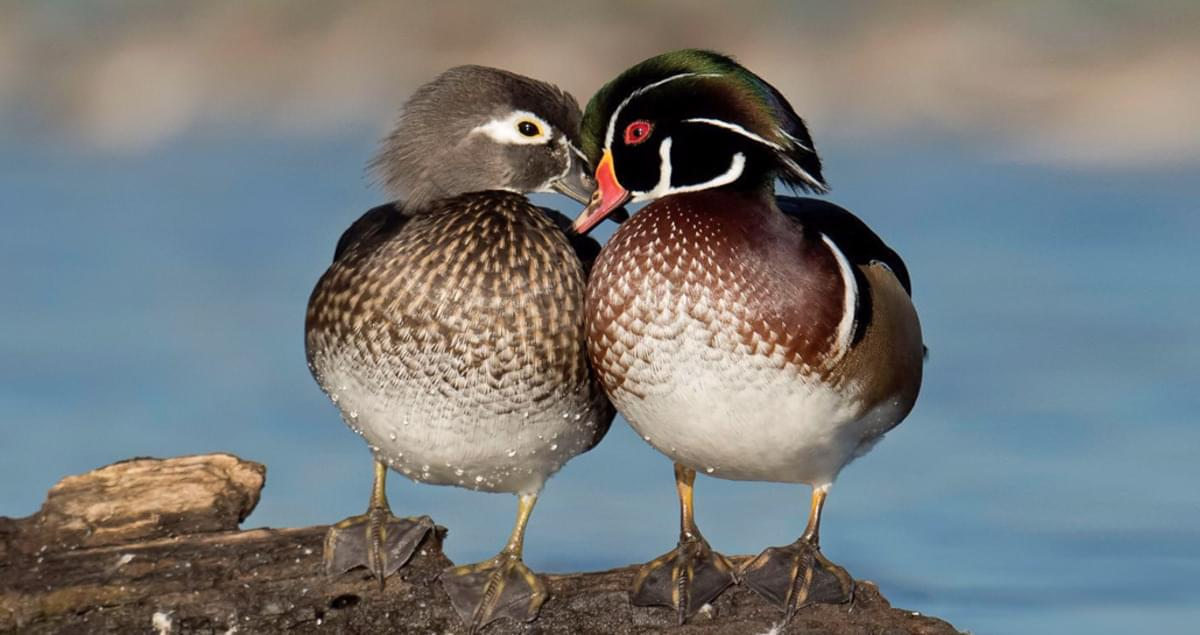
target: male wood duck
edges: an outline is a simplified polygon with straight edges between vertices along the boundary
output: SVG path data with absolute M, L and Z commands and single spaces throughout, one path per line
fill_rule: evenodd
M 415 92 L 372 164 L 379 177 L 401 200 L 367 211 L 338 240 L 333 263 L 314 288 L 306 314 L 306 350 L 313 376 L 342 413 L 345 423 L 366 440 L 374 457 L 374 485 L 367 513 L 338 522 L 327 534 L 324 558 L 330 576 L 364 565 L 381 581 L 404 564 L 433 525 L 429 517 L 399 518 L 391 514 L 384 488 L 389 467 L 418 482 L 518 495 L 517 523 L 505 548 L 492 560 L 446 570 L 441 579 L 456 609 L 473 631 L 501 617 L 532 621 L 547 596 L 545 585 L 521 562 L 525 526 L 545 481 L 573 457 L 598 444 L 615 414 L 589 370 L 584 344 L 585 268 L 600 250 L 596 241 L 573 234 L 567 216 L 532 205 L 523 193 L 556 190 L 584 202 L 591 186 L 576 142 L 581 110 L 572 96 L 551 85 L 497 69 L 466 65 L 450 70 Z
M 583 118 L 582 147 L 595 166 L 598 190 L 574 226 L 583 233 L 625 202 L 649 202 L 616 232 L 599 256 L 587 288 L 587 348 L 595 370 L 612 401 L 644 439 L 673 460 L 682 514 L 679 547 L 643 567 L 634 579 L 633 603 L 673 607 L 681 622 L 738 580 L 784 609 L 788 619 L 806 603 L 849 601 L 854 580 L 819 551 L 820 513 L 837 473 L 899 423 L 913 407 L 922 378 L 923 341 L 904 262 L 875 233 L 848 211 L 828 202 L 774 194 L 776 179 L 802 190 L 826 192 L 819 159 L 805 124 L 778 90 L 728 57 L 707 51 L 684 50 L 647 59 L 606 84 L 591 100 Z M 810 484 L 813 489 L 808 527 L 794 544 L 767 549 L 738 571 L 704 541 L 693 518 L 692 489 L 696 471 L 718 478 Z

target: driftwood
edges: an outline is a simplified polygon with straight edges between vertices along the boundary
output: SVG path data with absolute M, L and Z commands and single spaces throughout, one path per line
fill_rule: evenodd
M 0 632 L 41 633 L 211 633 L 336 632 L 463 633 L 465 629 L 436 580 L 440 571 L 451 564 L 440 548 L 445 529 L 430 535 L 409 564 L 384 587 L 356 571 L 331 580 L 323 576 L 321 554 L 325 527 L 238 530 L 238 525 L 258 502 L 266 468 L 230 455 L 206 455 L 165 459 L 133 459 L 63 480 L 51 490 L 40 512 L 22 520 L 0 517 Z M 634 567 L 601 572 L 545 576 L 552 595 L 535 622 L 524 625 L 502 620 L 486 628 L 484 633 L 713 633 L 952 634 L 958 632 L 944 621 L 891 607 L 872 583 L 860 582 L 853 604 L 804 608 L 784 630 L 774 630 L 782 614 L 744 588 L 735 587 L 683 627 L 676 626 L 670 610 L 631 607 L 626 596 Z

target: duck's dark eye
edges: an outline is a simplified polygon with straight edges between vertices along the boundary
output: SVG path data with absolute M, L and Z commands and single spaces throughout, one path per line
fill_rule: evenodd
M 541 131 L 535 123 L 528 121 L 520 121 L 517 126 L 518 131 L 523 135 L 527 137 L 535 137 L 539 135 Z
M 639 120 L 629 124 L 625 130 L 624 135 L 624 142 L 628 145 L 636 145 L 646 140 L 649 136 L 653 127 L 650 122 L 643 120 Z

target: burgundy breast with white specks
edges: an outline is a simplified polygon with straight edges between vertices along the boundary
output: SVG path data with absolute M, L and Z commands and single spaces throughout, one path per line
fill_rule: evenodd
M 836 372 L 846 353 L 847 287 L 838 256 L 818 232 L 806 232 L 764 201 L 728 192 L 706 191 L 668 197 L 652 203 L 629 219 L 606 245 L 592 273 L 586 300 L 588 352 L 598 377 L 616 406 L 645 439 L 670 458 L 704 473 L 729 479 L 829 483 L 863 440 L 855 427 L 866 408 L 853 381 Z
M 716 191 L 673 196 L 649 205 L 624 224 L 605 247 L 592 273 L 587 300 L 589 350 L 594 367 L 607 391 L 642 394 L 654 379 L 638 372 L 640 366 L 654 363 L 649 350 L 635 343 L 651 338 L 663 347 L 680 346 L 686 329 L 688 338 L 702 337 L 714 361 L 735 355 L 761 357 L 785 372 L 823 377 L 836 348 L 837 329 L 843 317 L 844 284 L 835 258 L 818 236 L 805 236 L 794 224 L 752 199 Z

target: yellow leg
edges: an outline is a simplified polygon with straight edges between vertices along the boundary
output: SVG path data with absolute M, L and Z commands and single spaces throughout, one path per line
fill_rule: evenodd
M 381 460 L 375 459 L 371 498 L 369 505 L 369 514 L 373 517 L 384 517 L 392 516 L 386 493 L 387 466 Z M 386 560 L 384 553 L 383 541 L 384 523 L 380 522 L 368 523 L 369 540 L 368 568 L 376 573 L 378 581 L 383 585 L 385 576 L 385 568 L 383 564 Z
M 360 566 L 367 567 L 382 586 L 386 578 L 405 564 L 428 533 L 435 527 L 428 515 L 415 518 L 398 518 L 392 515 L 386 493 L 387 466 L 376 458 L 374 465 L 374 478 L 368 512 L 345 519 L 330 527 L 326 535 L 323 557 L 327 575 L 338 575 Z
M 542 581 L 525 566 L 522 559 L 524 538 L 528 521 L 537 500 L 537 494 L 521 494 L 518 500 L 518 511 L 514 528 L 504 549 L 495 557 L 484 562 L 450 568 L 442 573 L 443 586 L 460 616 L 468 625 L 469 632 L 474 633 L 501 617 L 507 617 L 521 621 L 532 621 L 537 615 L 548 594 Z
M 538 494 L 523 494 L 518 496 L 518 514 L 509 541 L 505 548 L 505 552 L 519 559 L 523 556 L 523 547 L 525 534 L 528 522 L 538 498 Z
M 800 538 L 815 547 L 819 547 L 819 532 L 821 515 L 828 491 L 828 487 L 816 487 L 813 491 L 810 502 L 810 516 L 805 531 Z
M 694 519 L 694 489 L 695 471 L 676 462 L 674 465 L 677 494 L 680 505 L 680 517 L 681 537 L 689 540 L 699 535 Z
M 677 548 L 642 566 L 634 578 L 631 593 L 631 602 L 638 606 L 664 606 L 675 610 L 680 625 L 706 604 L 711 602 L 736 581 L 733 567 L 724 556 L 711 550 L 695 524 L 693 499 L 695 471 L 676 462 L 674 467 L 676 484 L 680 507 L 680 536 Z
M 381 461 L 376 458 L 373 462 L 374 469 L 372 486 L 371 505 L 374 507 L 380 507 L 390 511 L 390 507 L 387 500 L 386 490 L 387 466 Z
M 843 603 L 852 600 L 854 584 L 853 578 L 841 567 L 828 560 L 819 550 L 819 535 L 821 515 L 828 491 L 828 485 L 814 488 L 810 504 L 810 514 L 807 526 L 801 537 L 791 545 L 769 548 L 743 566 L 740 574 L 745 583 L 757 593 L 785 610 L 785 623 L 791 620 L 797 610 L 809 604 L 822 603 Z

